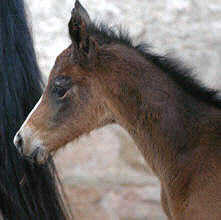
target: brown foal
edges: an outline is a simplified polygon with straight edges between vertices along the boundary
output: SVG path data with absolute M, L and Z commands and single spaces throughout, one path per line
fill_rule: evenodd
M 146 160 L 160 180 L 162 189 L 162 205 L 169 219 L 175 220 L 221 220 L 221 103 L 216 96 L 216 91 L 205 88 L 190 75 L 190 71 L 183 68 L 174 60 L 153 54 L 143 45 L 133 46 L 129 38 L 120 31 L 117 33 L 107 26 L 93 23 L 85 9 L 76 1 L 69 24 L 69 30 L 72 44 L 58 56 L 50 75 L 47 87 L 43 95 L 18 132 L 14 140 L 15 145 L 26 155 L 34 157 L 38 163 L 43 163 L 48 155 L 84 134 L 110 123 L 117 123 L 129 132 Z

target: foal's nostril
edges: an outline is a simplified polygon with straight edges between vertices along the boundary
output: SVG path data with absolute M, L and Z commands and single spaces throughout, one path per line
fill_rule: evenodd
M 23 147 L 24 143 L 22 138 L 20 134 L 18 133 L 15 137 L 14 142 L 15 146 L 16 146 L 20 153 L 23 153 Z

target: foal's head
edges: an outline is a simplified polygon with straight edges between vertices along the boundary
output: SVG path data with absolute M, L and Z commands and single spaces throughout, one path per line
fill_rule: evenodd
M 14 138 L 14 142 L 18 149 L 26 155 L 35 157 L 39 163 L 43 163 L 48 154 L 55 151 L 85 133 L 89 133 L 90 131 L 113 121 L 114 119 L 105 101 L 103 94 L 103 86 L 100 82 L 100 75 L 105 72 L 111 71 L 107 65 L 105 68 L 105 62 L 109 62 L 109 59 L 113 59 L 108 54 L 108 47 L 94 30 L 92 35 L 93 25 L 88 14 L 78 1 L 76 1 L 69 24 L 69 28 L 72 44 L 58 56 L 54 66 L 50 74 L 47 87 L 43 95 L 22 126 Z

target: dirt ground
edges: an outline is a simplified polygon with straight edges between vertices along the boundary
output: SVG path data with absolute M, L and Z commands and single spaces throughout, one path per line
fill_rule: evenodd
M 133 141 L 124 130 L 117 126 L 112 125 L 95 131 L 75 143 L 71 143 L 66 149 L 59 151 L 56 157 L 56 164 L 63 183 L 76 220 L 145 220 L 161 220 L 166 219 L 160 206 L 160 188 L 158 180 L 152 173 L 138 151 Z M 221 0 L 215 0 L 100 0 L 81 0 L 82 4 L 87 8 L 92 18 L 116 26 L 120 25 L 130 33 L 135 42 L 147 42 L 152 46 L 154 51 L 163 54 L 168 53 L 179 58 L 187 65 L 193 68 L 198 77 L 208 86 L 219 89 L 221 88 L 221 76 L 219 71 L 221 62 Z M 70 44 L 67 32 L 67 23 L 75 0 L 42 0 L 36 1 L 26 0 L 30 22 L 33 28 L 33 34 L 39 61 L 43 74 L 47 78 L 57 55 Z

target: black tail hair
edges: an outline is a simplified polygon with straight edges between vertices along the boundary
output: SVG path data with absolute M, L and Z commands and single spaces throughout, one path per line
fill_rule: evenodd
M 37 64 L 35 52 L 34 53 L 32 38 L 28 27 L 23 0 L 2 0 L 0 4 L 0 219 L 15 220 L 63 220 L 67 218 L 67 215 L 63 201 L 57 185 L 56 171 L 52 159 L 46 165 L 39 167 L 27 159 L 20 156 L 13 145 L 13 138 L 16 132 L 30 111 L 34 106 L 42 94 L 42 81 L 40 72 Z

